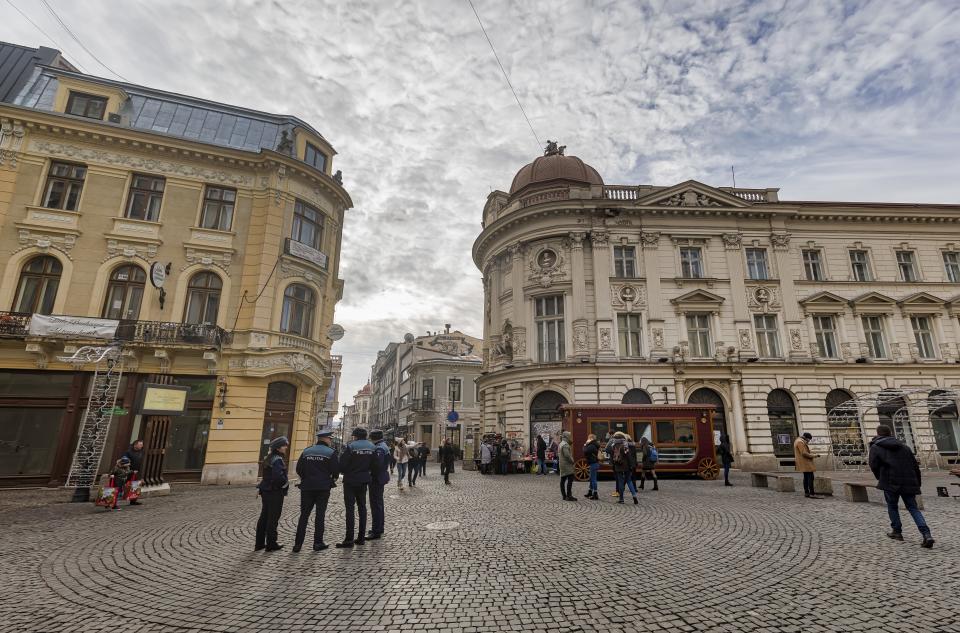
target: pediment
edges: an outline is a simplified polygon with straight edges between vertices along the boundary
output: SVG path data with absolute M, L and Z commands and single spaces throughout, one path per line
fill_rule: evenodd
M 822 291 L 801 300 L 798 303 L 805 306 L 813 305 L 830 306 L 835 306 L 839 307 L 847 305 L 847 300 L 835 294 L 826 291 Z
M 670 300 L 673 305 L 685 305 L 696 304 L 703 305 L 707 304 L 712 305 L 718 305 L 725 301 L 723 297 L 705 290 L 697 289 Z
M 897 303 L 902 306 L 917 307 L 929 306 L 930 307 L 941 307 L 945 305 L 946 301 L 940 298 L 926 292 L 919 292 L 904 298 Z
M 689 180 L 668 188 L 654 192 L 638 200 L 637 204 L 641 206 L 658 206 L 692 208 L 708 208 L 715 207 L 742 208 L 751 207 L 749 203 L 733 195 L 715 188 L 693 180 Z
M 876 292 L 869 292 L 855 298 L 850 301 L 851 304 L 860 306 L 865 305 L 893 305 L 897 302 L 892 298 L 886 295 Z

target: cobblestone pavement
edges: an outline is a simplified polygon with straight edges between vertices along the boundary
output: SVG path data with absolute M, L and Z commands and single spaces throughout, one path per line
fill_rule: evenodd
M 0 628 L 4 631 L 405 631 L 491 632 L 496 631 L 750 631 L 875 631 L 960 632 L 960 500 L 927 498 L 926 514 L 938 540 L 935 550 L 920 550 L 919 537 L 908 518 L 904 544 L 885 539 L 885 509 L 879 504 L 855 504 L 836 499 L 809 501 L 799 495 L 749 488 L 743 475 L 731 489 L 717 482 L 666 480 L 660 492 L 643 492 L 639 506 L 615 504 L 610 498 L 611 482 L 602 482 L 601 501 L 561 502 L 555 476 L 484 477 L 472 472 L 456 472 L 453 486 L 445 487 L 433 465 L 428 477 L 402 495 L 388 488 L 388 538 L 350 550 L 290 553 L 298 493 L 288 497 L 281 525 L 282 552 L 253 552 L 253 534 L 259 503 L 252 488 L 174 486 L 175 494 L 110 513 L 84 503 L 19 504 L 23 493 L 0 493 Z M 326 542 L 342 539 L 342 496 L 332 495 Z

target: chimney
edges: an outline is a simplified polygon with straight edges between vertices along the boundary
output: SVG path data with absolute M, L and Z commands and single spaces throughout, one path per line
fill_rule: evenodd
M 445 323 L 445 333 L 448 334 L 450 333 L 451 324 L 447 323 L 446 325 Z

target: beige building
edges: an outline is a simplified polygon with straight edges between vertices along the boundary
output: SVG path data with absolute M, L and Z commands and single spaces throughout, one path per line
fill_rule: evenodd
M 369 417 L 371 398 L 371 385 L 368 383 L 353 396 L 353 403 L 346 406 L 345 414 L 342 423 L 343 438 L 349 438 L 354 428 L 361 427 L 369 430 Z
M 0 429 L 0 484 L 63 484 L 88 431 L 104 434 L 104 462 L 110 462 L 134 438 L 146 439 L 149 481 L 181 479 L 218 483 L 255 481 L 265 444 L 278 435 L 290 435 L 294 454 L 313 441 L 313 430 L 335 414 L 340 359 L 331 355 L 327 336 L 344 284 L 338 277 L 343 216 L 352 203 L 333 167 L 334 149 L 316 129 L 294 117 L 261 112 L 80 74 L 55 51 L 2 44 L 0 86 L 0 188 Z M 95 363 L 69 364 L 61 360 L 87 345 L 116 346 L 114 374 L 122 373 L 105 406 L 98 396 L 89 406 Z M 150 402 L 166 392 L 145 392 L 149 384 L 187 388 L 186 410 L 168 414 Z
M 792 467 L 792 441 L 806 430 L 835 465 L 862 467 L 864 446 L 878 421 L 886 421 L 930 463 L 955 462 L 960 436 L 955 399 L 960 382 L 960 205 L 784 201 L 776 188 L 748 189 L 709 186 L 692 180 L 670 186 L 606 185 L 597 171 L 551 143 L 545 155 L 519 170 L 508 192 L 491 192 L 483 211 L 483 229 L 473 246 L 474 262 L 484 272 L 484 375 L 480 380 L 484 432 L 500 431 L 529 443 L 534 435 L 559 429 L 558 403 L 704 403 L 717 405 L 716 433 L 727 431 L 743 468 Z M 852 409 L 838 405 L 853 398 L 859 404 Z

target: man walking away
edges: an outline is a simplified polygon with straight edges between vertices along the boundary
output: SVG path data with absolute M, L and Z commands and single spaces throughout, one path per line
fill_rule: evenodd
M 538 435 L 536 442 L 536 455 L 538 467 L 538 474 L 547 475 L 546 457 L 547 445 L 542 435 Z
M 641 462 L 640 466 L 641 470 L 640 475 L 640 489 L 643 490 L 647 476 L 651 478 L 653 482 L 653 491 L 658 491 L 659 489 L 657 474 L 655 470 L 658 459 L 658 453 L 655 447 L 647 437 L 642 437 L 640 441 L 640 454 Z
M 505 437 L 500 444 L 498 456 L 500 465 L 500 475 L 507 475 L 509 471 L 509 464 L 511 457 L 512 450 L 508 441 Z
M 297 527 L 293 552 L 300 552 L 305 538 L 306 529 L 312 512 L 316 508 L 313 549 L 318 552 L 327 549 L 328 545 L 324 543 L 325 514 L 327 509 L 330 493 L 339 475 L 339 462 L 337 454 L 330 446 L 333 429 L 322 429 L 316 433 L 317 443 L 303 451 L 296 465 L 296 471 L 301 480 L 299 487 L 301 491 L 300 514 Z
M 340 465 L 343 476 L 346 528 L 346 534 L 343 542 L 335 544 L 337 548 L 348 548 L 365 543 L 365 534 L 367 518 L 366 498 L 368 485 L 380 476 L 377 463 L 374 458 L 375 445 L 367 439 L 367 430 L 360 427 L 354 429 L 352 434 L 353 440 L 344 448 L 340 458 Z M 359 513 L 359 529 L 354 540 L 354 509 L 355 505 Z
M 426 468 L 430 453 L 430 449 L 424 442 L 420 442 L 417 449 L 418 457 L 419 458 L 420 476 L 425 477 L 426 475 Z
M 921 475 L 918 462 L 911 449 L 894 437 L 891 428 L 886 425 L 879 425 L 877 429 L 877 436 L 870 442 L 869 461 L 870 468 L 878 480 L 877 488 L 883 491 L 891 524 L 892 531 L 886 535 L 892 539 L 903 541 L 901 521 L 898 506 L 899 498 L 903 499 L 904 504 L 914 521 L 923 538 L 921 548 L 933 548 L 934 540 L 922 514 L 917 505 L 916 496 L 921 493 Z
M 444 482 L 447 486 L 451 483 L 449 479 L 450 474 L 454 472 L 454 468 L 456 457 L 456 450 L 453 445 L 450 438 L 445 438 L 440 450 L 441 470 L 444 478 Z
M 388 469 L 390 458 L 390 450 L 383 438 L 383 430 L 375 429 L 370 432 L 370 441 L 375 444 L 374 457 L 378 475 L 372 479 L 369 489 L 371 514 L 372 514 L 372 530 L 366 535 L 366 540 L 373 540 L 380 539 L 384 533 L 385 523 L 384 489 L 389 482 L 390 476 Z
M 406 444 L 409 457 L 407 472 L 407 481 L 409 487 L 415 487 L 420 467 L 419 455 L 416 442 L 411 441 Z
M 732 486 L 729 480 L 729 472 L 734 459 L 729 438 L 725 433 L 720 438 L 720 443 L 717 449 L 717 453 L 723 467 L 725 486 Z
M 814 475 L 816 468 L 814 459 L 819 456 L 810 451 L 809 442 L 813 436 L 808 432 L 806 432 L 794 442 L 795 464 L 796 471 L 803 473 L 803 478 L 804 496 L 813 499 L 821 499 L 822 497 L 816 495 L 814 489 Z
M 599 500 L 598 491 L 599 452 L 600 448 L 599 444 L 594 434 L 590 434 L 583 448 L 583 455 L 587 462 L 589 470 L 589 489 L 586 498 L 594 500 Z
M 559 447 L 558 464 L 558 468 L 560 476 L 560 488 L 563 499 L 567 501 L 578 501 L 572 494 L 572 486 L 574 475 L 574 462 L 571 441 L 571 436 L 569 432 L 565 431 L 561 435 L 561 442 Z

